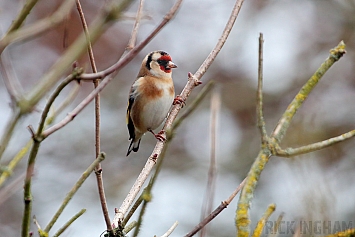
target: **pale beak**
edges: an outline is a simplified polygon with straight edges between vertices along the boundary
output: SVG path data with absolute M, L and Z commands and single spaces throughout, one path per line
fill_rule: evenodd
M 177 68 L 177 65 L 175 64 L 171 61 L 169 61 L 167 67 L 168 68 Z

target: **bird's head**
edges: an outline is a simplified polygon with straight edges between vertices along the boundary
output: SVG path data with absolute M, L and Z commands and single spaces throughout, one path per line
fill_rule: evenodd
M 172 62 L 172 60 L 171 56 L 167 53 L 163 51 L 153 51 L 147 55 L 143 62 L 144 65 L 149 72 L 155 76 L 160 77 L 171 77 L 172 68 L 177 68 L 177 65 Z

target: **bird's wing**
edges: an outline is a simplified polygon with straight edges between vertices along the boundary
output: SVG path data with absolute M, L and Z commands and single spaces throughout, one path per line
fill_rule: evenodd
M 126 116 L 126 121 L 129 133 L 130 138 L 129 138 L 130 140 L 135 138 L 135 129 L 131 116 L 131 110 L 135 100 L 135 90 L 133 86 L 129 95 L 129 97 Z

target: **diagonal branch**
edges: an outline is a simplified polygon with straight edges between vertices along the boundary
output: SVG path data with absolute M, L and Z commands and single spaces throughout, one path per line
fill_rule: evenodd
M 66 17 L 69 13 L 74 4 L 74 0 L 63 1 L 63 4 L 59 7 L 57 11 L 53 13 L 48 17 L 38 21 L 35 23 L 17 30 L 15 30 L 18 25 L 17 24 L 10 28 L 8 32 L 0 41 L 0 55 L 3 51 L 9 44 L 28 39 L 36 36 L 40 34 L 45 32 L 61 23 Z
M 29 14 L 32 9 L 36 4 L 39 1 L 37 0 L 27 0 L 20 12 L 17 16 L 17 18 L 13 21 L 6 34 L 10 33 L 16 30 L 21 27 L 21 26 Z
M 206 225 L 212 220 L 230 204 L 234 198 L 244 186 L 246 179 L 247 178 L 245 178 L 234 191 L 229 197 L 229 198 L 225 200 L 212 212 L 203 220 L 196 226 L 195 225 L 194 229 L 184 236 L 185 237 L 191 237 L 193 236 Z
M 262 233 L 262 231 L 264 227 L 266 222 L 274 211 L 275 211 L 276 207 L 276 205 L 274 204 L 270 204 L 267 209 L 263 216 L 258 222 L 256 227 L 253 233 L 252 237 L 260 237 Z
M 132 30 L 131 37 L 128 44 L 126 48 L 126 50 L 130 50 L 133 49 L 136 44 L 137 37 L 140 21 L 141 21 L 143 8 L 144 0 L 140 0 L 136 16 L 134 26 Z
M 188 81 L 186 85 L 180 95 L 182 99 L 186 100 L 193 88 L 194 88 L 201 83 L 199 80 L 204 74 L 216 57 L 226 41 L 235 21 L 241 7 L 243 0 L 237 0 L 230 17 L 222 34 L 222 36 L 215 47 L 208 56 L 202 64 L 196 73 L 197 77 L 191 73 L 188 74 Z M 158 141 L 151 155 L 148 159 L 145 165 L 131 189 L 122 204 L 118 211 L 115 215 L 113 223 L 116 227 L 122 221 L 125 214 L 135 198 L 138 194 L 144 182 L 145 182 L 154 166 L 158 157 L 159 157 L 164 146 L 164 142 Z M 173 106 L 171 111 L 164 125 L 163 130 L 167 131 L 171 129 L 172 125 L 178 114 L 181 108 L 181 105 L 177 104 Z
M 3 58 L 5 55 L 2 55 L 3 57 L 0 57 L 0 72 L 3 78 L 4 84 L 10 97 L 11 101 L 11 106 L 14 110 L 18 100 L 23 97 L 23 89 L 20 83 L 17 79 L 15 75 L 13 67 L 11 63 L 10 58 L 7 51 L 4 52 L 6 53 L 6 58 Z
M 47 234 L 49 232 L 69 202 L 84 182 L 89 176 L 93 170 L 94 170 L 98 163 L 102 162 L 105 158 L 106 154 L 105 153 L 101 153 L 93 162 L 83 173 L 76 183 L 74 185 L 70 191 L 68 192 L 61 205 L 58 209 L 54 216 L 53 216 L 51 220 L 45 228 L 44 230 Z
M 307 98 L 310 93 L 330 67 L 336 62 L 346 53 L 345 49 L 345 45 L 342 40 L 334 49 L 330 50 L 330 55 L 301 89 L 289 105 L 279 121 L 272 134 L 271 137 L 275 139 L 277 143 L 281 143 L 280 142 L 286 133 L 291 121 L 296 113 L 303 103 Z

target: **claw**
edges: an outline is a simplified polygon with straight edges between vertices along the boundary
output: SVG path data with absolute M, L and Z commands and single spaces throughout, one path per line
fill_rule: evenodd
M 173 105 L 179 104 L 179 106 L 180 104 L 182 108 L 186 105 L 185 100 L 186 99 L 184 99 L 179 95 L 177 95 L 175 99 L 174 97 Z
M 158 133 L 156 134 L 151 130 L 147 130 L 150 132 L 154 135 L 156 139 L 162 142 L 165 142 L 166 140 L 166 135 L 164 130 L 162 130 Z

